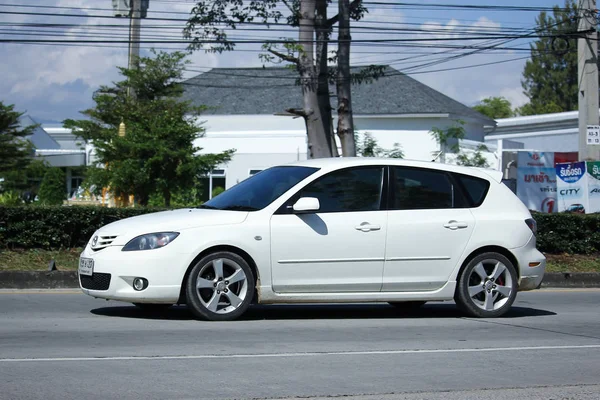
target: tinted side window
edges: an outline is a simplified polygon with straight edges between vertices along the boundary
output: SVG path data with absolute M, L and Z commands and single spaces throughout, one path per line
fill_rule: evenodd
M 339 212 L 362 211 L 372 211 L 380 209 L 382 195 L 383 173 L 383 167 L 367 167 L 365 168 L 355 168 L 342 170 L 333 172 L 320 178 L 303 189 L 300 192 L 295 198 L 304 197 L 314 197 L 320 200 L 320 208 L 319 212 Z
M 393 191 L 392 209 L 406 210 L 423 209 L 440 209 L 460 207 L 460 202 L 456 202 L 455 195 L 455 188 L 448 174 L 442 171 L 429 170 L 425 169 L 400 167 L 392 167 Z
M 469 199 L 469 207 L 477 207 L 482 204 L 486 196 L 487 192 L 489 188 L 489 182 L 486 180 L 466 175 L 458 174 L 454 174 L 456 179 L 462 184 Z

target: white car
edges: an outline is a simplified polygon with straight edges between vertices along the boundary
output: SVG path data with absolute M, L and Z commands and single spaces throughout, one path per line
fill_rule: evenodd
M 489 170 L 413 161 L 370 158 L 334 158 L 312 160 L 269 168 L 243 181 L 199 207 L 154 213 L 125 219 L 107 225 L 95 232 L 81 255 L 79 269 L 80 284 L 83 292 L 93 297 L 131 302 L 141 307 L 156 308 L 185 303 L 197 317 L 212 320 L 232 320 L 243 314 L 251 303 L 388 302 L 399 307 L 415 307 L 430 301 L 454 301 L 466 314 L 477 317 L 497 317 L 509 311 L 518 291 L 536 289 L 543 279 L 546 259 L 536 248 L 536 224 L 526 207 L 501 181 L 501 173 Z

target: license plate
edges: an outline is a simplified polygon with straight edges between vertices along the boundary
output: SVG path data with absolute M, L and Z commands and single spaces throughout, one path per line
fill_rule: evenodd
M 79 273 L 80 275 L 84 275 L 91 276 L 93 273 L 94 265 L 94 261 L 93 259 L 85 258 L 80 258 L 79 263 Z

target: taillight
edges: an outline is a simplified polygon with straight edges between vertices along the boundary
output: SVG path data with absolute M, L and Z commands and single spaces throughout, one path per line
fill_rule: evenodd
M 532 218 L 528 218 L 530 219 L 526 219 L 525 222 L 529 228 L 530 228 L 534 235 L 538 234 L 537 233 L 537 225 L 536 221 Z

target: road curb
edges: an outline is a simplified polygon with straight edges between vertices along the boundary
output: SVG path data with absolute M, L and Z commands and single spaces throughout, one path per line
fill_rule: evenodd
M 79 288 L 77 271 L 0 271 L 0 289 L 68 289 Z M 600 273 L 546 273 L 540 288 L 600 288 Z
M 545 273 L 541 286 L 543 288 L 600 288 L 600 273 Z
M 0 289 L 64 289 L 79 288 L 79 284 L 78 280 L 77 271 L 0 271 Z

